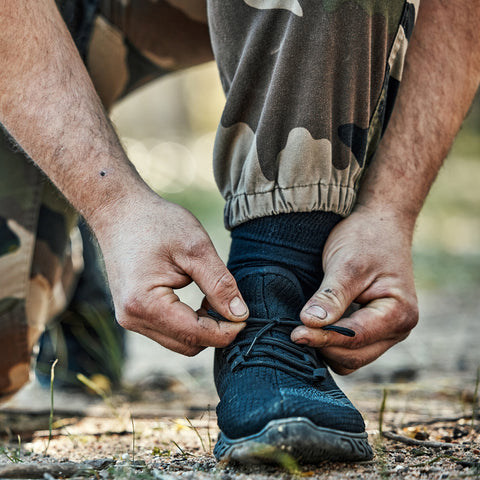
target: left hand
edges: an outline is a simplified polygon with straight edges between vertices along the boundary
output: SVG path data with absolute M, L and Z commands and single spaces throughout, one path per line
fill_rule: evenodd
M 411 256 L 412 226 L 394 215 L 373 212 L 364 207 L 358 207 L 355 211 L 333 229 L 324 248 L 323 261 L 325 276 L 319 289 L 305 305 L 300 315 L 303 325 L 293 330 L 291 337 L 294 342 L 320 348 L 323 357 L 336 373 L 348 374 L 373 361 L 395 344 L 406 338 L 419 319 Z M 332 331 L 325 331 L 320 327 L 334 323 L 339 326 L 350 328 L 356 332 L 355 337 L 347 337 Z M 344 314 L 354 301 L 362 307 L 343 319 Z

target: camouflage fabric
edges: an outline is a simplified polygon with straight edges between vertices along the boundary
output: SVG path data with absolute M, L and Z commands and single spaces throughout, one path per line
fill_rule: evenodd
M 146 82 L 172 71 L 209 60 L 212 55 L 209 32 L 227 99 L 217 136 L 214 158 L 215 178 L 226 200 L 225 223 L 230 228 L 250 219 L 282 212 L 324 210 L 346 215 L 352 207 L 360 178 L 373 154 L 387 123 L 402 74 L 403 61 L 415 18 L 419 0 L 239 0 L 235 2 L 220 0 L 57 0 L 103 102 L 107 110 L 117 100 Z M 82 270 L 82 242 L 75 213 L 59 193 L 33 164 L 4 136 L 0 140 L 0 338 L 0 397 L 11 395 L 28 380 L 34 346 L 46 323 L 67 306 Z
M 322 210 L 347 215 L 353 206 L 360 178 L 373 154 L 388 121 L 400 80 L 407 46 L 414 25 L 418 1 L 402 0 L 242 0 L 235 2 L 208 0 L 208 10 L 212 43 L 227 101 L 217 133 L 214 155 L 214 169 L 216 181 L 226 201 L 225 222 L 228 229 L 253 218 L 282 213 Z
M 75 330 L 92 327 L 78 325 L 78 317 L 91 317 L 92 305 L 95 312 L 110 310 L 110 305 L 97 305 L 105 299 L 99 294 L 100 284 L 92 291 L 88 289 L 101 274 L 94 255 L 85 257 L 86 267 L 84 271 L 83 249 L 92 251 L 88 236 L 81 237 L 77 224 L 78 216 L 54 186 L 7 136 L 0 128 L 0 383 L 0 401 L 8 398 L 29 380 L 35 346 L 47 323 L 61 313 L 69 323 L 75 320 Z M 201 34 L 197 44 L 198 60 L 186 54 L 194 37 L 188 37 L 178 61 L 174 59 L 162 64 L 163 50 L 157 48 L 151 59 L 146 56 L 149 43 L 159 35 L 151 21 L 145 25 L 146 39 L 135 33 L 146 18 L 157 19 L 163 12 L 164 2 L 146 1 L 136 2 L 136 9 L 131 10 L 127 1 L 58 0 L 57 4 L 82 54 L 101 99 L 107 109 L 117 100 L 141 85 L 170 71 L 211 57 L 207 27 L 200 17 L 205 17 L 204 3 L 189 0 L 188 17 L 182 4 L 174 8 L 175 1 L 171 0 L 167 13 L 185 24 L 192 23 Z M 125 24 L 114 24 L 120 18 L 124 19 Z M 97 323 L 93 329 L 105 328 Z M 81 292 L 76 287 L 80 280 Z M 95 5 L 95 17 L 91 15 Z M 111 334 L 107 340 L 112 344 Z M 73 296 L 73 304 L 68 305 Z
M 31 353 L 47 321 L 55 316 L 66 306 L 77 276 L 82 267 L 82 245 L 79 239 L 76 214 L 40 171 L 19 151 L 15 151 L 5 135 L 0 140 L 0 228 L 0 331 L 0 394 L 5 397 L 17 391 L 29 378 Z
M 213 59 L 207 23 L 206 6 L 205 0 L 99 0 L 99 15 L 96 20 L 87 58 L 87 62 L 90 74 L 99 93 L 108 109 L 115 101 L 146 83 L 167 73 L 208 61 Z

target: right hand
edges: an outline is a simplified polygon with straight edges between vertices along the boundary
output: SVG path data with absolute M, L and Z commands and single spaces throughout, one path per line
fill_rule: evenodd
M 123 208 L 116 205 L 114 215 L 102 212 L 102 222 L 96 224 L 94 230 L 103 253 L 109 283 L 114 303 L 117 321 L 125 328 L 147 336 L 170 350 L 190 356 L 195 355 L 208 346 L 226 347 L 244 327 L 248 311 L 232 275 L 219 257 L 208 235 L 196 218 L 183 208 L 151 193 L 124 202 Z M 173 290 L 189 285 L 193 280 L 205 294 L 207 303 L 231 322 L 217 321 L 203 314 L 204 310 L 195 311 L 180 300 Z M 113 220 L 104 220 L 109 217 Z
M 337 374 L 348 374 L 375 360 L 389 348 L 406 338 L 418 320 L 418 308 L 415 290 L 411 251 L 413 220 L 407 221 L 392 213 L 384 205 L 381 212 L 357 204 L 352 214 L 340 222 L 330 233 L 323 252 L 323 263 L 325 275 L 319 289 L 307 303 L 300 315 L 304 324 L 292 331 L 292 339 L 298 343 L 321 349 L 321 355 Z M 332 324 L 356 331 L 354 338 L 323 330 L 323 326 Z M 343 315 L 354 301 L 363 307 L 352 312 L 347 316 Z

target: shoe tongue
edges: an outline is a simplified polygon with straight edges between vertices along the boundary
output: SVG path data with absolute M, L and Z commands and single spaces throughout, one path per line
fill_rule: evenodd
M 299 282 L 293 273 L 287 270 L 277 267 L 258 267 L 254 268 L 246 268 L 239 271 L 235 274 L 238 286 L 250 310 L 250 317 L 255 318 L 273 319 L 278 318 L 289 318 L 293 320 L 299 320 L 299 314 L 305 302 L 304 296 Z

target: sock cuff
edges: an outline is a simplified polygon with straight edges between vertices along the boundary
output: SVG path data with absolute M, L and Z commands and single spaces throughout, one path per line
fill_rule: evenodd
M 315 211 L 313 212 L 296 212 L 263 217 L 246 222 L 234 228 L 231 233 L 232 239 L 250 240 L 289 247 L 300 251 L 312 253 L 318 251 L 322 252 L 324 244 L 329 233 L 334 227 L 344 217 L 332 212 Z

